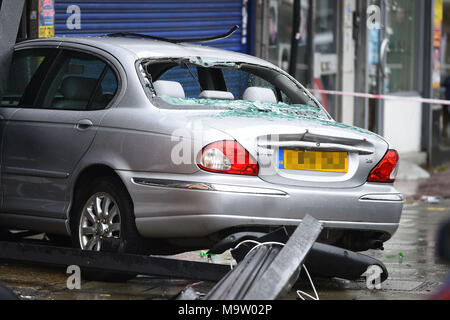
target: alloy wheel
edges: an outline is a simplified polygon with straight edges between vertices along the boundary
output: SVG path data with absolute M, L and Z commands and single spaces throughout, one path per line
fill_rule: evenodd
M 112 196 L 106 193 L 96 193 L 88 199 L 83 209 L 79 223 L 79 236 L 80 246 L 82 250 L 87 250 L 100 251 L 104 240 L 109 238 L 120 239 L 121 233 L 121 220 L 120 211 L 117 203 Z

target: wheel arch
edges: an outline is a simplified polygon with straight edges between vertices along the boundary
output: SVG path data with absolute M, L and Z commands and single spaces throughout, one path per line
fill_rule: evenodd
M 79 172 L 77 176 L 74 180 L 73 185 L 71 192 L 71 200 L 67 212 L 66 226 L 70 235 L 70 220 L 72 216 L 72 211 L 74 207 L 74 203 L 80 195 L 81 186 L 86 185 L 93 182 L 95 179 L 103 177 L 113 177 L 120 181 L 121 185 L 126 192 L 128 199 L 134 208 L 134 204 L 132 198 L 125 184 L 120 176 L 116 172 L 116 171 L 109 166 L 104 164 L 94 164 L 85 168 Z

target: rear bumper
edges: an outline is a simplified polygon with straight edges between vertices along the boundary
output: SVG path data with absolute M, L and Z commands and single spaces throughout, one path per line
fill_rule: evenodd
M 118 171 L 131 195 L 134 204 L 137 228 L 142 236 L 156 238 L 169 238 L 202 237 L 231 227 L 252 226 L 297 226 L 307 214 L 323 222 L 326 228 L 344 230 L 379 231 L 392 236 L 398 228 L 403 206 L 403 198 L 392 185 L 374 184 L 366 184 L 356 188 L 346 189 L 303 188 L 270 184 L 256 177 L 243 177 L 212 174 L 200 172 L 193 175 L 176 175 L 137 173 L 126 171 Z

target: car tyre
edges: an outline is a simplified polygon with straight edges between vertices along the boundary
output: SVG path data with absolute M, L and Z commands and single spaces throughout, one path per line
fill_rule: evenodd
M 128 193 L 119 178 L 112 177 L 104 177 L 96 179 L 82 190 L 78 190 L 73 209 L 71 219 L 71 226 L 72 242 L 74 247 L 84 250 L 106 251 L 111 252 L 137 254 L 141 253 L 141 240 L 136 227 L 135 222 L 133 205 Z M 119 282 L 128 281 L 137 275 L 87 270 L 82 270 L 82 275 L 84 279 L 98 281 Z

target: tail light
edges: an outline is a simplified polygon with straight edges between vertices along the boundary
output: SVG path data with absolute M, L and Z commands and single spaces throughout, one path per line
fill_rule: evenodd
M 391 183 L 395 182 L 398 170 L 399 156 L 396 150 L 389 150 L 381 161 L 372 171 L 369 176 L 368 181 L 369 182 L 387 183 Z
M 199 157 L 198 162 L 198 166 L 202 169 L 210 172 L 230 174 L 254 176 L 258 176 L 259 168 L 257 161 L 236 141 L 219 141 L 206 146 Z

